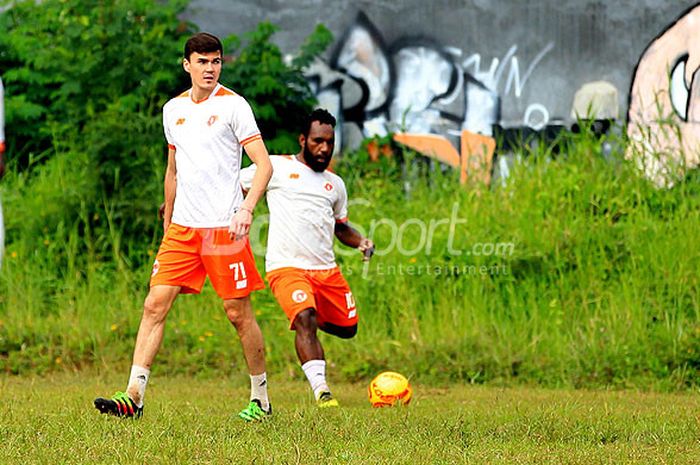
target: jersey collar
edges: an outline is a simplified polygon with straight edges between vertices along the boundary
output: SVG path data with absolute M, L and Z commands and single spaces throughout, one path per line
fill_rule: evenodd
M 190 100 L 195 104 L 200 104 L 208 100 L 211 96 L 216 94 L 217 93 L 221 87 L 221 83 L 217 83 L 217 84 L 210 94 L 206 96 L 206 97 L 202 99 L 197 101 L 192 96 L 192 88 L 190 89 L 189 94 Z

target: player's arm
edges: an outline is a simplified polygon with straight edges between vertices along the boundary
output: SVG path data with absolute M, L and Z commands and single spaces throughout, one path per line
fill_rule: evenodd
M 249 189 L 251 188 L 253 179 L 255 175 L 255 172 L 257 168 L 255 164 L 251 164 L 249 167 L 243 168 L 240 172 L 240 177 L 241 189 L 244 197 L 247 196 Z
M 374 252 L 374 243 L 369 239 L 363 236 L 346 221 L 340 221 L 335 223 L 335 228 L 334 232 L 339 241 L 345 245 L 353 248 L 357 248 L 364 256 L 365 260 L 368 260 Z
M 268 184 L 272 175 L 272 165 L 266 148 L 261 138 L 250 142 L 244 147 L 247 154 L 256 167 L 255 173 L 250 187 L 245 198 L 238 211 L 233 215 L 229 229 L 230 236 L 238 238 L 244 237 L 248 234 L 252 220 L 252 214 L 256 205 L 264 194 Z
M 175 149 L 169 146 L 168 154 L 168 158 L 164 182 L 164 197 L 165 199 L 163 207 L 163 225 L 164 231 L 167 231 L 172 219 L 173 210 L 176 192 L 176 174 Z

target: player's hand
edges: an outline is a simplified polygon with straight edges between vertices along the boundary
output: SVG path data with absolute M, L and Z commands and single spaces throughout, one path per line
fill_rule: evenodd
M 374 242 L 367 238 L 363 238 L 360 242 L 358 249 L 363 255 L 363 261 L 369 261 L 374 253 L 375 251 L 375 247 Z
M 158 217 L 163 223 L 163 228 L 164 234 L 168 229 L 171 223 L 171 218 L 166 219 L 165 216 L 165 202 L 164 202 L 159 206 L 158 213 Z
M 243 238 L 248 235 L 252 221 L 252 212 L 246 208 L 241 207 L 232 217 L 228 232 L 231 240 L 238 240 Z

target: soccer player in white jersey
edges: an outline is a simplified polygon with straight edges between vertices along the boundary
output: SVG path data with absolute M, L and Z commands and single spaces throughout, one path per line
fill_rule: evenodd
M 358 249 L 368 258 L 374 249 L 372 241 L 364 237 L 348 223 L 346 190 L 343 179 L 327 170 L 333 154 L 335 118 L 325 110 L 317 109 L 308 116 L 299 139 L 301 150 L 296 156 L 271 156 L 274 173 L 267 187 L 267 200 L 270 212 L 270 220 L 266 261 L 266 276 L 274 295 L 290 321 L 290 329 L 295 331 L 295 349 L 319 407 L 337 407 L 338 403 L 331 393 L 325 375 L 326 365 L 323 348 L 317 336 L 317 329 L 341 338 L 351 338 L 357 333 L 358 315 L 352 292 L 336 264 L 333 248 L 333 235 L 346 245 Z M 241 185 L 245 191 L 252 192 L 259 167 L 251 165 L 241 171 Z
M 136 341 L 131 372 L 126 391 L 117 393 L 111 398 L 97 398 L 94 405 L 100 412 L 125 417 L 138 417 L 142 416 L 144 395 L 152 363 L 161 345 L 166 316 L 179 293 L 199 293 L 207 275 L 223 303 L 224 310 L 239 335 L 251 380 L 251 394 L 249 403 L 238 415 L 246 421 L 261 420 L 272 412 L 267 393 L 263 337 L 251 308 L 249 294 L 265 286 L 256 268 L 248 239 L 253 210 L 264 191 L 272 173 L 272 167 L 250 106 L 243 97 L 218 83 L 222 65 L 223 48 L 219 38 L 207 33 L 197 33 L 185 45 L 183 66 L 191 78 L 192 88 L 166 103 L 163 109 L 163 126 L 168 145 L 168 161 L 164 184 L 165 198 L 163 225 L 165 234 L 153 266 L 150 291 L 145 301 L 143 314 Z M 258 169 L 247 197 L 243 198 L 239 183 L 241 157 L 243 148 Z

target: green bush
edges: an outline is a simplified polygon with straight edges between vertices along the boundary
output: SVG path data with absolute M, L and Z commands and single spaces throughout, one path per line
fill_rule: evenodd
M 183 42 L 197 28 L 179 19 L 187 5 L 187 1 L 162 2 L 155 0 L 111 0 L 103 2 L 80 0 L 17 1 L 0 15 L 0 68 L 6 89 L 9 174 L 4 183 L 8 246 L 30 249 L 38 238 L 54 244 L 70 243 L 74 230 L 80 237 L 70 255 L 65 247 L 36 252 L 61 275 L 72 260 L 86 267 L 86 257 L 123 267 L 136 266 L 155 245 L 161 229 L 155 213 L 161 200 L 166 148 L 161 123 L 162 104 L 191 85 L 181 66 Z M 325 49 L 332 36 L 322 25 L 310 35 L 297 57 L 289 64 L 284 63 L 278 47 L 269 41 L 276 27 L 265 22 L 248 35 L 244 47 L 235 35 L 224 40 L 237 57 L 225 66 L 221 81 L 249 98 L 270 151 L 290 150 L 291 134 L 297 131 L 292 115 L 308 112 L 314 99 L 300 69 Z
M 164 3 L 153 0 L 116 0 L 95 3 L 82 0 L 48 0 L 42 2 L 26 1 L 16 2 L 0 15 L 0 67 L 6 87 L 8 157 L 11 169 L 5 184 L 9 246 L 27 241 L 29 249 L 39 238 L 54 244 L 69 243 L 68 235 L 75 231 L 82 236 L 74 251 L 79 257 L 69 256 L 61 248 L 46 250 L 43 258 L 50 268 L 64 270 L 68 262 L 91 253 L 98 259 L 120 262 L 124 247 L 134 239 L 150 241 L 157 223 L 155 213 L 160 196 L 165 150 L 161 125 L 161 107 L 170 95 L 187 85 L 187 79 L 178 64 L 182 42 L 193 28 L 178 19 L 187 3 L 180 1 Z
M 315 99 L 307 81 L 303 76 L 302 69 L 325 50 L 332 40 L 331 32 L 324 25 L 318 25 L 311 35 L 306 39 L 299 52 L 289 63 L 285 62 L 279 48 L 269 40 L 278 28 L 267 22 L 261 22 L 256 30 L 245 35 L 246 46 L 241 49 L 239 38 L 232 36 L 226 40 L 227 48 L 233 48 L 227 53 L 234 53 L 237 57 L 224 67 L 225 79 L 232 82 L 233 88 L 249 99 L 269 151 L 277 154 L 294 153 L 298 150 L 298 139 L 300 116 L 306 115 L 312 109 Z

